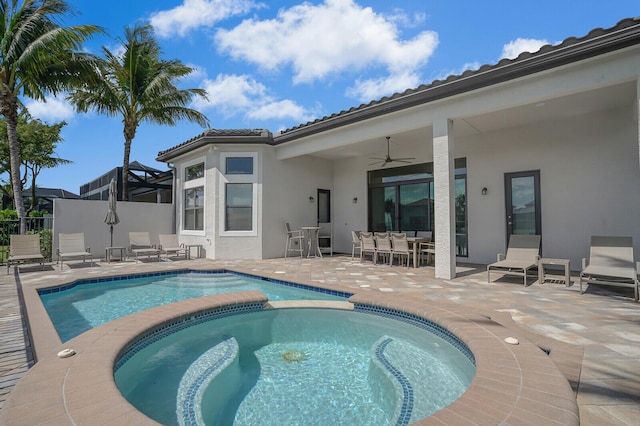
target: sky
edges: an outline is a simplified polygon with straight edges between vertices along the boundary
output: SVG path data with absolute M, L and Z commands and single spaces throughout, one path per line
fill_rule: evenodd
M 512 58 L 524 51 L 536 52 L 544 44 L 557 44 L 569 37 L 583 37 L 596 28 L 608 28 L 625 18 L 640 16 L 640 3 L 636 0 L 588 0 L 488 1 L 466 0 L 335 0 L 315 1 L 285 0 L 271 1 L 249 0 L 66 0 L 77 13 L 64 21 L 63 25 L 91 24 L 103 27 L 107 33 L 86 42 L 85 50 L 101 56 L 103 46 L 112 51 L 119 50 L 127 26 L 151 23 L 162 49 L 162 59 L 178 60 L 194 69 L 193 74 L 176 84 L 181 88 L 204 88 L 208 94 L 208 99 L 195 99 L 190 106 L 206 115 L 214 129 L 267 129 L 274 133 L 424 84 L 507 58 Z M 41 171 L 37 181 L 39 187 L 61 188 L 79 195 L 80 186 L 123 164 L 124 144 L 122 118 L 88 113 L 80 114 L 60 95 L 39 103 L 27 98 L 21 99 L 33 116 L 47 123 L 66 122 L 55 154 L 74 163 Z M 130 159 L 161 170 L 168 170 L 165 164 L 154 161 L 158 154 L 207 130 L 185 120 L 174 127 L 141 124 L 132 143 Z

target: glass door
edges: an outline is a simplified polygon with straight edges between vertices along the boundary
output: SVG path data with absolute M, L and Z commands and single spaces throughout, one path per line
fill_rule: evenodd
M 430 203 L 429 182 L 402 184 L 398 186 L 399 198 L 399 231 L 426 231 L 430 229 L 429 224 Z
M 507 235 L 507 242 L 512 234 L 521 235 L 541 235 L 540 189 L 540 175 L 539 171 L 526 171 L 528 172 L 509 173 L 505 174 L 505 196 Z
M 371 188 L 370 209 L 370 215 L 371 231 L 376 232 L 393 231 L 397 229 L 395 228 L 396 210 L 396 190 L 395 186 L 389 186 L 385 187 Z

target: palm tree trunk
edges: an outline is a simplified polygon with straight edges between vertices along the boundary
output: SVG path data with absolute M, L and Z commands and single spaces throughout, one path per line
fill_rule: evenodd
M 20 152 L 20 148 L 17 136 L 17 104 L 12 104 L 5 99 L 0 110 L 5 117 L 9 145 L 10 157 L 10 173 L 14 199 L 14 206 L 17 212 L 20 225 L 20 234 L 24 234 L 26 230 L 26 218 L 22 193 L 22 183 L 20 173 L 21 159 Z
M 124 154 L 122 174 L 122 189 L 123 187 L 122 200 L 127 202 L 129 199 L 128 194 L 129 196 L 128 181 L 130 156 L 131 144 L 131 139 L 125 138 L 124 150 Z

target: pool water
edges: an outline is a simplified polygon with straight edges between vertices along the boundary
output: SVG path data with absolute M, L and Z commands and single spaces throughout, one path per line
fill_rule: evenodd
M 116 366 L 115 381 L 123 396 L 144 414 L 165 425 L 197 424 L 214 425 L 357 425 L 404 425 L 423 419 L 453 402 L 467 389 L 475 373 L 475 366 L 470 355 L 423 327 L 368 312 L 325 309 L 276 309 L 243 314 L 202 322 L 139 345 L 137 352 Z
M 90 329 L 120 317 L 154 307 L 187 299 L 218 294 L 251 290 L 260 290 L 272 301 L 283 300 L 345 300 L 345 297 L 291 286 L 285 284 L 229 272 L 223 273 L 186 272 L 149 276 L 91 283 L 81 283 L 61 291 L 51 292 L 44 291 L 39 295 L 61 340 L 65 342 Z

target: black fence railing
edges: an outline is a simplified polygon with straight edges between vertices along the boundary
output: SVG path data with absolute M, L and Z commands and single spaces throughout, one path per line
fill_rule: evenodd
M 53 217 L 31 217 L 26 219 L 26 234 L 40 234 L 40 239 L 41 251 L 46 260 L 50 261 L 52 254 L 52 233 Z M 0 220 L 0 263 L 5 264 L 9 253 L 10 235 L 19 234 L 20 225 L 19 220 Z

